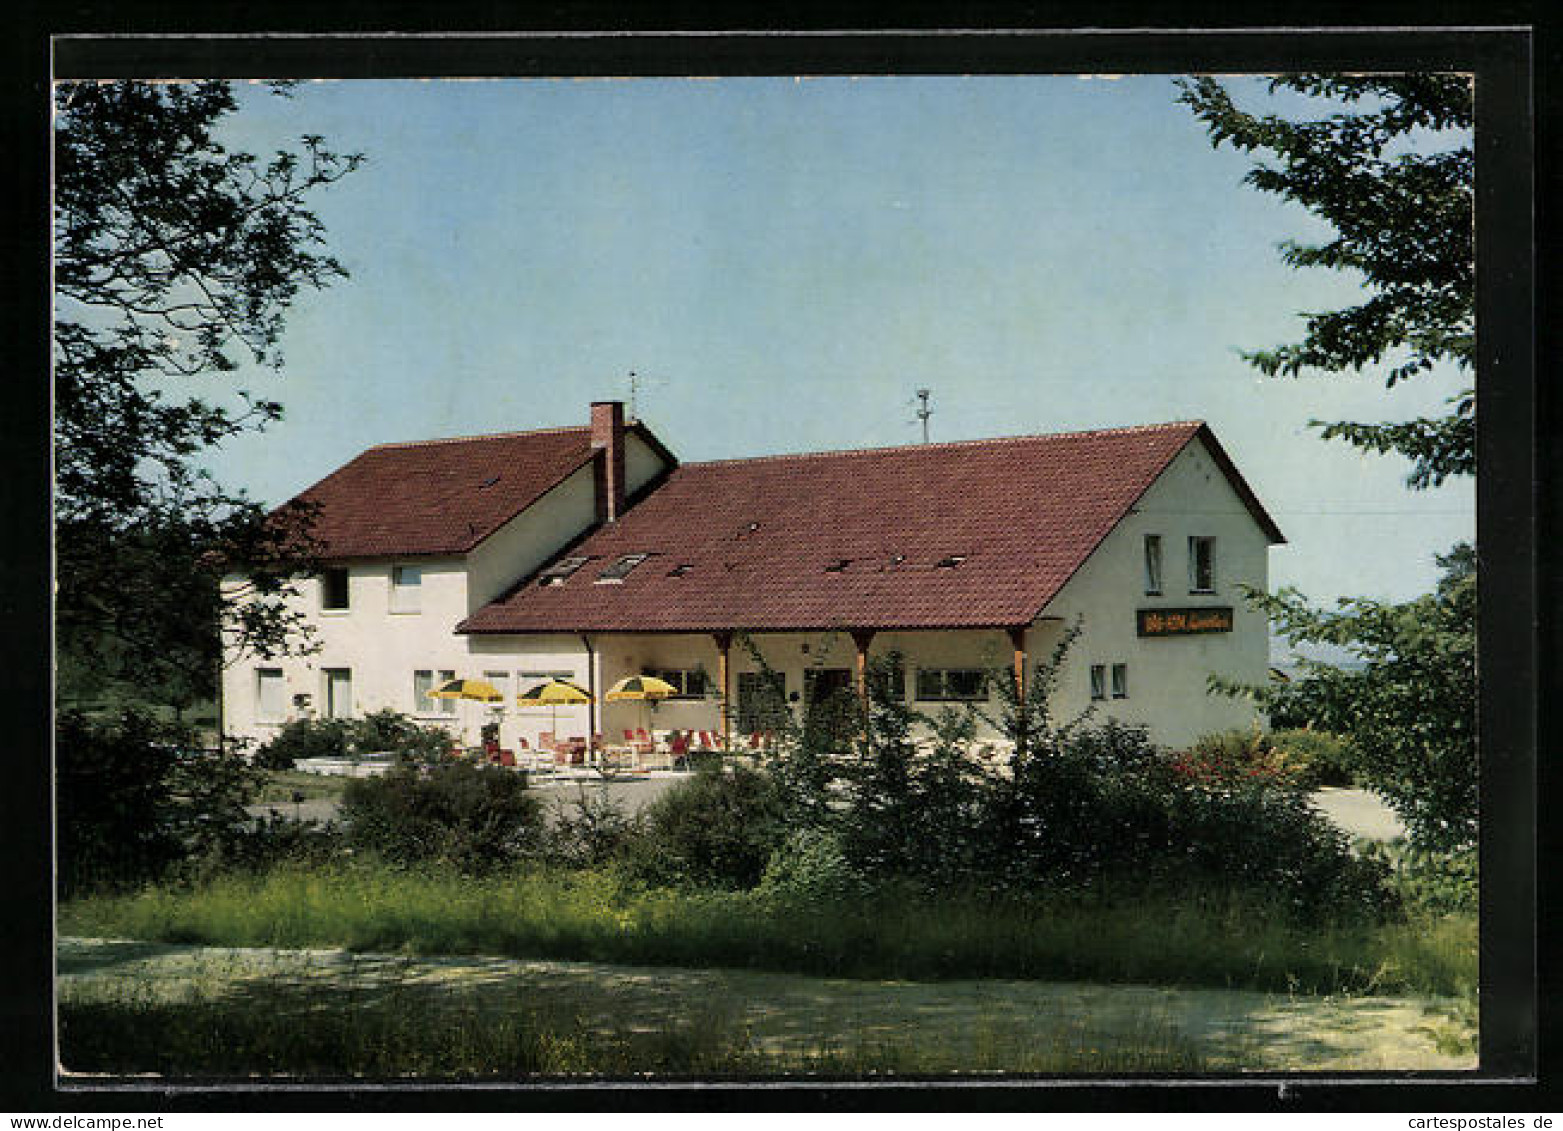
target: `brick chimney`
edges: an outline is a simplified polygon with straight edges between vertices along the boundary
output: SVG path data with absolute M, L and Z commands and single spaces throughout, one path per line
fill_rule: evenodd
M 621 401 L 598 401 L 591 404 L 591 446 L 599 452 L 594 462 L 595 476 L 596 514 L 599 522 L 615 522 L 625 507 L 625 462 L 624 407 Z

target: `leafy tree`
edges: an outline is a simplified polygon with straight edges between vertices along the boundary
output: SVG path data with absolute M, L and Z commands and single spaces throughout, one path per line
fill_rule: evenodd
M 1213 143 L 1269 157 L 1246 174 L 1247 184 L 1300 204 L 1334 227 L 1335 237 L 1320 245 L 1282 244 L 1283 259 L 1293 267 L 1321 267 L 1358 272 L 1369 297 L 1344 310 L 1308 314 L 1303 341 L 1245 355 L 1264 374 L 1295 376 L 1309 370 L 1336 373 L 1384 365 L 1387 388 L 1448 362 L 1470 375 L 1474 361 L 1473 159 L 1473 91 L 1468 77 L 1445 74 L 1407 75 L 1293 75 L 1272 79 L 1268 88 L 1333 100 L 1351 109 L 1299 121 L 1241 111 L 1218 81 L 1205 77 L 1181 81 L 1181 99 L 1206 126 Z M 1384 424 L 1313 421 L 1325 438 L 1338 438 L 1365 449 L 1403 454 L 1414 462 L 1408 483 L 1420 489 L 1475 470 L 1474 388 L 1468 387 L 1451 400 L 1445 416 Z
M 1269 87 L 1333 101 L 1350 109 L 1299 121 L 1240 111 L 1222 85 L 1209 78 L 1184 80 L 1181 98 L 1209 130 L 1212 142 L 1273 157 L 1249 171 L 1247 183 L 1303 205 L 1333 226 L 1336 237 L 1321 245 L 1283 244 L 1287 264 L 1356 271 L 1369 297 L 1355 307 L 1309 316 L 1303 341 L 1247 356 L 1266 375 L 1356 371 L 1385 363 L 1387 388 L 1449 362 L 1474 380 L 1473 91 L 1468 77 L 1444 74 L 1295 76 L 1273 79 Z M 1400 606 L 1349 598 L 1334 612 L 1313 609 L 1295 592 L 1252 597 L 1289 641 L 1335 644 L 1365 659 L 1360 673 L 1308 662 L 1304 678 L 1284 687 L 1248 689 L 1277 714 L 1300 716 L 1350 738 L 1361 752 L 1359 772 L 1397 808 L 1418 844 L 1448 847 L 1471 842 L 1476 833 L 1475 661 L 1475 552 L 1463 544 L 1439 561 L 1447 571 L 1436 592 Z M 1451 413 L 1397 423 L 1313 422 L 1327 439 L 1339 438 L 1367 450 L 1400 453 L 1413 461 L 1407 485 L 1420 490 L 1475 471 L 1475 393 L 1470 385 L 1451 400 Z
M 1405 822 L 1413 844 L 1426 849 L 1451 850 L 1474 844 L 1478 826 L 1477 688 L 1475 666 L 1476 556 L 1469 544 L 1437 558 L 1444 572 L 1435 592 L 1400 605 L 1345 598 L 1337 611 L 1316 610 L 1292 591 L 1255 598 L 1289 640 L 1342 647 L 1363 660 L 1360 670 L 1304 660 L 1303 679 L 1252 690 L 1267 709 L 1286 712 L 1351 740 L 1358 769 L 1390 803 Z
M 55 141 L 54 356 L 57 593 L 56 627 L 64 692 L 130 685 L 139 697 L 183 706 L 213 692 L 219 652 L 220 578 L 241 569 L 256 600 L 238 606 L 226 627 L 235 652 L 275 655 L 297 624 L 276 600 L 308 554 L 307 523 L 269 524 L 260 505 L 219 485 L 197 463 L 200 452 L 280 418 L 280 404 L 238 390 L 239 408 L 209 401 L 213 378 L 235 371 L 243 360 L 278 369 L 284 318 L 302 288 L 321 288 L 346 272 L 324 249 L 324 228 L 304 204 L 312 192 L 350 173 L 362 158 L 333 154 L 317 136 L 267 161 L 223 147 L 218 129 L 238 106 L 229 83 L 69 82 L 58 86 Z

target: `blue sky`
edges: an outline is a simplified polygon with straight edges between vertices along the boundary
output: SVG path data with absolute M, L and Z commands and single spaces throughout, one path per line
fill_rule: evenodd
M 1298 338 L 1302 313 L 1362 300 L 1352 277 L 1285 268 L 1274 245 L 1326 234 L 1307 212 L 1243 186 L 1246 158 L 1213 148 L 1164 75 L 1102 79 L 982 76 L 795 79 L 402 81 L 305 83 L 286 101 L 252 88 L 228 134 L 232 145 L 264 152 L 307 132 L 367 156 L 366 166 L 315 200 L 333 249 L 353 277 L 302 299 L 289 318 L 283 373 L 242 372 L 245 386 L 284 402 L 288 417 L 262 435 L 233 441 L 211 461 L 216 475 L 279 503 L 374 443 L 585 423 L 588 400 L 628 396 L 628 371 L 644 375 L 637 411 L 684 461 L 916 442 L 915 389 L 932 389 L 932 438 L 944 440 L 1206 418 L 1290 540 L 1271 552 L 1272 581 L 1326 600 L 1345 594 L 1401 599 L 1429 589 L 1437 574 L 1431 555 L 1474 535 L 1474 488 L 1468 481 L 1421 493 L 1404 488 L 1405 462 L 1318 440 L 1309 418 L 1379 420 L 1439 412 L 1461 380 L 1439 373 L 1388 392 L 1377 376 L 1262 379 L 1238 354 Z M 1258 97 L 1254 80 L 1237 81 L 1242 96 Z

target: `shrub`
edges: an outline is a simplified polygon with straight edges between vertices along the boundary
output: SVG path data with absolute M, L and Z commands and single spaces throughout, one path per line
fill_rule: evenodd
M 59 715 L 56 734 L 56 786 L 59 880 L 64 894 L 101 882 L 111 883 L 154 878 L 183 856 L 227 851 L 248 820 L 244 807 L 258 789 L 260 773 L 234 753 L 199 749 L 189 729 L 132 710 L 110 720 L 94 720 L 72 710 Z
M 394 754 L 397 762 L 430 765 L 447 759 L 452 745 L 452 735 L 442 727 L 420 725 L 404 714 L 385 708 L 353 721 L 351 732 L 351 747 L 358 754 L 387 751 Z
M 1361 841 L 1358 852 L 1365 858 L 1376 862 L 1387 870 L 1390 882 L 1407 909 L 1437 915 L 1475 913 L 1479 910 L 1479 858 L 1475 849 L 1446 852 L 1420 849 L 1400 841 L 1391 842 Z
M 1302 760 L 1290 758 L 1270 737 L 1256 727 L 1252 729 L 1236 729 L 1200 737 L 1190 749 L 1174 756 L 1171 764 L 1174 772 L 1198 785 L 1208 788 L 1223 789 L 1249 784 L 1291 789 L 1303 789 Z
M 353 727 L 346 719 L 300 719 L 286 723 L 276 736 L 257 750 L 254 759 L 256 765 L 267 770 L 285 770 L 293 768 L 297 761 L 312 758 L 343 758 L 348 756 Z
M 511 770 L 450 761 L 431 768 L 400 765 L 380 777 L 352 780 L 344 792 L 341 809 L 349 843 L 356 849 L 370 851 L 395 864 L 406 865 L 429 860 L 442 860 L 466 871 L 479 872 L 513 861 L 537 844 L 540 834 L 540 804 L 528 793 L 524 775 Z
M 187 883 L 199 884 L 233 871 L 261 873 L 280 865 L 311 867 L 324 865 L 340 855 L 343 845 L 339 827 L 333 823 L 322 824 L 311 820 L 300 821 L 274 812 L 243 826 L 221 850 L 213 850 L 179 861 L 174 870 L 175 877 Z
M 545 855 L 566 867 L 595 868 L 609 863 L 629 849 L 642 830 L 641 822 L 627 814 L 623 805 L 602 789 L 590 791 L 584 785 L 579 787 L 576 799 L 568 805 L 556 798 L 557 814 L 545 837 Z
M 841 902 L 863 895 L 867 889 L 864 878 L 848 859 L 838 838 L 829 832 L 815 829 L 801 829 L 793 832 L 775 849 L 768 860 L 758 889 L 761 894 L 782 901 L 817 905 L 822 903 Z
M 644 810 L 645 834 L 639 863 L 649 879 L 751 889 L 758 883 L 771 854 L 784 838 L 782 797 L 776 785 L 765 772 L 735 766 L 732 770 L 703 769 L 668 790 Z
M 1309 789 L 1325 786 L 1349 786 L 1355 784 L 1358 753 L 1348 740 L 1324 731 L 1305 729 L 1291 729 L 1272 732 L 1271 741 L 1285 756 L 1287 764 L 1293 767 L 1300 784 Z

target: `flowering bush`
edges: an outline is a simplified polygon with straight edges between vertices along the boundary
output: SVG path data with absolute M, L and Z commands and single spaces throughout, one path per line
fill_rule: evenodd
M 1184 781 L 1207 789 L 1228 791 L 1237 789 L 1260 788 L 1302 789 L 1306 784 L 1304 760 L 1292 756 L 1266 735 L 1258 731 L 1235 730 L 1201 737 L 1191 749 L 1173 755 L 1168 764 L 1172 773 Z

